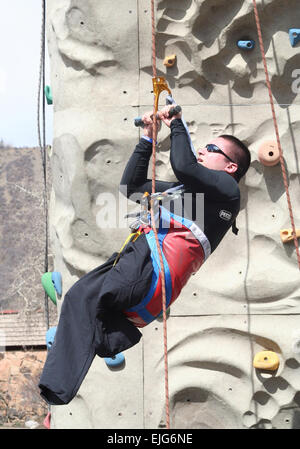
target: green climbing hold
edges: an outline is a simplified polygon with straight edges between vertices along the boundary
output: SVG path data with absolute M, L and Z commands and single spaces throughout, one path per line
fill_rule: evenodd
M 52 281 L 52 274 L 51 272 L 47 272 L 43 274 L 41 278 L 42 285 L 44 289 L 52 301 L 55 305 L 57 304 L 56 299 L 56 294 L 54 285 Z
M 45 94 L 47 102 L 48 106 L 49 105 L 53 104 L 53 100 L 52 96 L 51 87 L 47 85 L 46 87 L 45 85 Z

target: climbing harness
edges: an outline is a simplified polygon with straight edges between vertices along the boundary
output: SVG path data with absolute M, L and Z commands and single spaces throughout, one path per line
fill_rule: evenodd
M 115 266 L 119 260 L 120 257 L 122 253 L 129 243 L 134 242 L 135 242 L 140 235 L 141 235 L 141 231 L 134 231 L 136 232 L 132 232 L 127 238 L 121 248 L 118 254 L 115 259 L 113 266 Z
M 175 215 L 160 204 L 158 212 L 155 218 L 159 220 L 158 229 L 158 234 L 160 245 L 162 249 L 163 259 L 166 281 L 166 306 L 168 307 L 175 301 L 193 273 L 197 272 L 201 266 L 209 256 L 211 251 L 210 244 L 203 232 L 195 223 L 185 217 Z M 149 247 L 150 251 L 153 269 L 153 273 L 150 287 L 145 297 L 136 305 L 123 311 L 126 316 L 136 327 L 144 327 L 160 316 L 162 310 L 161 299 L 161 268 L 156 244 L 152 227 L 149 224 L 142 229 Z
M 159 215 L 158 207 L 162 204 L 167 201 L 174 200 L 178 199 L 184 191 L 183 185 L 180 185 L 169 189 L 163 192 L 158 192 L 153 194 L 149 194 L 149 192 L 145 192 L 141 200 L 140 211 L 131 213 L 125 215 L 124 218 L 128 218 L 132 217 L 136 218 L 135 221 L 130 224 L 129 227 L 132 231 L 123 244 L 117 255 L 115 260 L 113 266 L 115 266 L 119 259 L 122 253 L 129 243 L 135 242 L 138 237 L 142 234 L 142 229 L 148 226 L 151 226 L 151 216 L 149 211 L 151 206 L 151 201 L 153 207 L 155 211 L 155 219 L 157 219 Z
M 292 227 L 293 238 L 295 246 L 299 269 L 300 269 L 300 255 L 299 248 L 293 214 L 292 206 L 289 193 L 288 183 L 285 165 L 284 163 L 283 152 L 280 140 L 279 131 L 275 110 L 272 92 L 268 69 L 266 59 L 262 36 L 262 32 L 261 27 L 256 0 L 253 0 L 255 18 L 259 40 L 260 48 L 262 56 L 265 74 L 266 78 L 266 82 L 269 94 L 270 104 L 272 112 L 273 119 L 277 143 L 280 155 L 280 162 L 286 194 L 290 216 L 291 223 Z
M 133 231 L 144 225 L 151 225 L 149 210 L 151 201 L 153 202 L 153 206 L 157 214 L 157 207 L 167 201 L 179 199 L 185 190 L 183 184 L 178 186 L 171 188 L 163 192 L 158 192 L 150 195 L 147 191 L 143 196 L 141 203 L 141 208 L 140 212 L 127 214 L 124 218 L 137 217 L 136 221 L 135 221 L 129 226 Z

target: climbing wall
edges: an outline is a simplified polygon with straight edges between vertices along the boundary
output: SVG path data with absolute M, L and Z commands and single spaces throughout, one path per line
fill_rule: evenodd
M 280 164 L 266 168 L 258 158 L 258 150 L 265 141 L 276 140 L 251 0 L 157 0 L 156 5 L 157 74 L 166 76 L 174 98 L 181 105 L 196 149 L 222 133 L 235 135 L 249 145 L 253 158 L 246 179 L 241 181 L 241 211 L 237 220 L 238 238 L 230 231 L 217 249 L 198 273 L 194 275 L 170 311 L 168 322 L 169 377 L 171 428 L 300 428 L 300 281 L 294 242 L 283 244 L 279 230 L 291 227 Z M 85 273 L 102 263 L 119 248 L 129 233 L 123 220 L 124 204 L 118 193 L 118 186 L 123 169 L 139 137 L 140 130 L 133 125 L 134 118 L 152 109 L 151 24 L 150 0 L 123 0 L 116 3 L 109 0 L 48 0 L 47 5 L 47 36 L 51 62 L 51 85 L 53 93 L 54 134 L 51 158 L 53 181 L 50 208 L 51 245 L 55 256 L 55 268 L 63 276 L 63 295 Z M 52 428 L 165 428 L 164 370 L 162 321 L 157 320 L 143 330 L 142 342 L 125 352 L 125 367 L 112 370 L 97 356 L 76 397 L 69 405 L 52 407 Z M 300 227 L 299 143 L 300 139 L 300 44 L 290 43 L 289 28 L 300 28 L 299 0 L 275 0 L 257 1 L 263 32 L 263 37 L 296 226 Z M 164 127 L 158 138 L 157 179 L 174 180 L 169 162 L 169 131 Z M 272 372 L 257 369 L 252 366 L 253 356 L 264 350 L 276 352 L 280 363 L 278 369 Z M 238 40 L 254 40 L 254 49 L 237 47 Z M 163 64 L 165 56 L 176 54 L 175 64 L 168 68 Z M 104 204 L 107 208 L 103 219 Z

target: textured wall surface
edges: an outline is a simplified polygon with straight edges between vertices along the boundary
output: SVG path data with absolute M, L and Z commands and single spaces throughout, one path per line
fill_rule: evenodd
M 172 428 L 300 428 L 300 326 L 298 316 L 300 309 L 300 281 L 294 245 L 281 243 L 280 229 L 291 227 L 280 165 L 266 168 L 260 164 L 257 155 L 260 144 L 266 140 L 275 140 L 275 135 L 251 0 L 158 0 L 156 4 L 157 74 L 166 76 L 174 98 L 181 106 L 196 148 L 222 133 L 234 134 L 249 145 L 253 161 L 246 178 L 239 183 L 242 196 L 241 211 L 237 219 L 238 237 L 229 232 L 213 255 L 191 280 L 173 306 L 168 321 L 169 381 Z M 113 207 L 109 229 L 99 228 L 96 221 L 101 207 L 100 199 L 108 192 L 118 197 L 118 186 L 123 169 L 139 137 L 139 130 L 133 126 L 133 119 L 152 107 L 151 27 L 150 0 L 123 0 L 116 3 L 109 0 L 49 0 L 47 14 L 47 34 L 51 60 L 54 119 L 54 138 L 51 156 L 53 179 L 50 209 L 52 250 L 55 255 L 55 269 L 62 272 L 64 294 L 78 278 L 104 261 L 113 251 L 118 250 L 129 230 L 114 223 Z M 110 372 L 101 358 L 96 358 L 76 397 L 68 406 L 52 407 L 52 428 L 156 428 L 165 426 L 162 322 L 157 320 L 144 329 L 141 343 L 127 351 L 125 369 Z M 258 1 L 265 48 L 286 166 L 296 226 L 300 223 L 299 183 L 300 95 L 295 88 L 294 71 L 300 68 L 299 44 L 292 48 L 288 34 L 289 28 L 300 27 L 300 0 L 273 0 Z M 156 178 L 170 180 L 175 179 L 169 163 L 169 131 L 164 127 L 159 137 Z M 252 365 L 253 355 L 264 349 L 275 351 L 280 357 L 280 366 L 274 374 L 258 372 Z M 236 46 L 237 39 L 250 37 L 257 42 L 254 51 L 244 52 Z M 173 53 L 177 55 L 176 65 L 167 69 L 163 64 L 164 57 Z

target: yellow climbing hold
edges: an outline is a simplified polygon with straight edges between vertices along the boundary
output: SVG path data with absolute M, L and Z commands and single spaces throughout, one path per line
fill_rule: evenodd
M 174 54 L 171 55 L 166 57 L 165 58 L 163 62 L 163 64 L 167 67 L 172 67 L 175 63 L 176 59 L 176 55 Z
M 293 230 L 291 229 L 282 229 L 284 230 L 280 230 L 280 234 L 282 242 L 285 243 L 292 241 L 294 239 L 293 234 Z M 299 238 L 300 238 L 300 229 L 296 229 L 296 237 Z
M 256 354 L 253 361 L 253 365 L 255 368 L 273 371 L 277 370 L 277 369 L 279 365 L 279 359 L 278 355 L 274 352 L 270 351 L 263 351 Z

